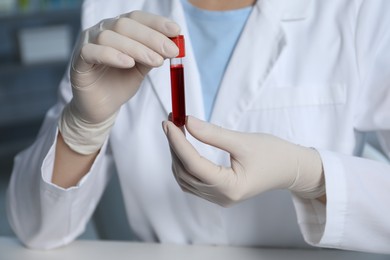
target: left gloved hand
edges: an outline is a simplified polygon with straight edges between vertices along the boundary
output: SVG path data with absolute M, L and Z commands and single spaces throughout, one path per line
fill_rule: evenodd
M 228 206 L 272 189 L 288 189 L 302 198 L 315 199 L 325 194 L 325 185 L 321 158 L 316 150 L 291 143 L 271 135 L 258 133 L 245 133 L 228 130 L 205 122 L 190 116 L 186 120 L 185 127 L 190 134 L 200 141 L 223 150 L 229 153 L 231 163 L 230 167 L 225 167 L 215 164 L 201 156 L 185 137 L 182 130 L 169 121 L 163 121 L 163 129 L 167 136 L 171 148 L 173 172 L 177 181 L 183 190 L 194 194 L 205 199 L 223 206 Z

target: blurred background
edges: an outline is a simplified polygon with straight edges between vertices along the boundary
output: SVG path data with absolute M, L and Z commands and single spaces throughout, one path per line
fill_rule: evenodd
M 33 142 L 47 110 L 56 102 L 58 86 L 65 72 L 73 46 L 80 29 L 80 17 L 82 0 L 0 0 L 0 236 L 15 236 L 7 221 L 5 207 L 5 195 L 12 169 L 14 156 Z M 116 174 L 107 189 L 94 215 L 81 239 L 99 239 L 132 240 L 137 239 L 130 230 L 127 223 L 119 186 Z

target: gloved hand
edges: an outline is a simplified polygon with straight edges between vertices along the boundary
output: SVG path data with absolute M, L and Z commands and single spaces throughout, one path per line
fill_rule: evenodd
M 176 179 L 183 190 L 194 194 L 205 199 L 223 206 L 228 206 L 266 191 L 274 189 L 288 189 L 300 197 L 312 199 L 317 198 L 325 194 L 325 185 L 321 159 L 316 150 L 297 145 L 268 134 L 252 133 L 243 133 L 224 129 L 189 116 L 186 122 L 185 127 L 190 134 L 200 141 L 228 152 L 230 156 L 231 166 L 227 167 L 216 165 L 200 155 L 184 136 L 182 129 L 177 128 L 171 121 L 163 121 L 163 129 L 167 136 L 171 149 L 173 163 L 172 168 Z
M 106 138 L 115 120 L 116 115 L 121 105 L 135 95 L 145 76 L 152 68 L 162 66 L 164 58 L 176 57 L 178 53 L 178 47 L 168 38 L 179 34 L 180 28 L 176 23 L 163 17 L 139 11 L 135 11 L 112 19 L 105 20 L 83 32 L 72 57 L 70 75 L 73 95 L 73 99 L 65 108 L 59 122 L 59 129 L 66 144 L 73 150 L 81 154 L 91 154 L 99 150 Z

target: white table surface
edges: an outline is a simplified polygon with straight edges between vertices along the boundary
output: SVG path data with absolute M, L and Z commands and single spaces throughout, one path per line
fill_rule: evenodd
M 363 253 L 348 251 L 341 251 L 325 249 L 313 250 L 277 249 L 250 248 L 212 246 L 186 246 L 167 244 L 159 244 L 109 241 L 98 241 L 78 240 L 65 247 L 46 251 L 33 250 L 23 247 L 16 238 L 0 237 L 0 260 L 76 260 L 80 259 L 87 260 L 113 260 L 148 259 L 163 260 L 186 259 L 215 260 L 220 259 L 227 260 L 231 259 L 244 260 L 250 259 L 263 260 L 278 260 L 282 259 L 295 260 L 310 259 L 321 260 L 326 259 L 339 260 L 369 260 L 390 259 L 390 255 L 383 255 Z

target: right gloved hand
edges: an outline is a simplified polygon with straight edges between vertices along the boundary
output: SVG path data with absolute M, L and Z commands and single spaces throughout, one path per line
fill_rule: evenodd
M 116 115 L 121 105 L 135 95 L 145 76 L 152 68 L 162 66 L 164 58 L 172 58 L 178 55 L 178 47 L 167 37 L 173 37 L 178 35 L 180 31 L 180 26 L 168 19 L 163 17 L 139 11 L 135 11 L 112 19 L 107 19 L 83 32 L 76 46 L 71 62 L 70 78 L 72 87 L 73 99 L 65 108 L 59 121 L 59 129 L 66 144 L 73 150 L 81 154 L 91 154 L 99 150 L 106 138 L 115 120 Z
M 261 133 L 246 133 L 229 130 L 200 120 L 188 115 L 185 126 L 186 130 L 196 139 L 210 146 L 226 151 L 230 156 L 230 165 L 226 167 L 215 164 L 199 154 L 186 138 L 182 130 L 169 121 L 163 122 L 163 129 L 168 139 L 172 156 L 172 169 L 176 180 L 183 190 L 222 206 L 229 206 L 255 196 L 266 191 L 277 189 L 287 189 L 299 197 L 306 199 L 312 199 L 323 198 L 326 194 L 325 181 L 321 157 L 315 149 L 299 145 L 269 134 Z

